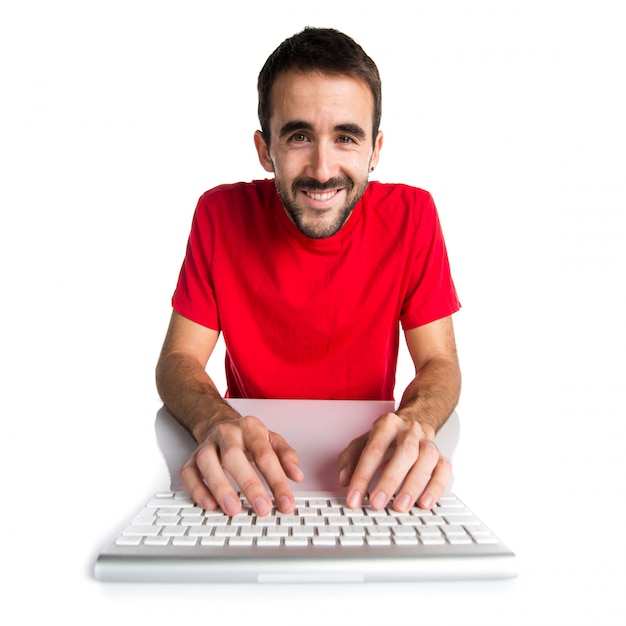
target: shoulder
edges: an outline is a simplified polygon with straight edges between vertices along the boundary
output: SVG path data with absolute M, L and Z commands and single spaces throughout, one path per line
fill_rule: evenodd
M 409 201 L 418 202 L 432 202 L 432 197 L 430 193 L 423 189 L 405 184 L 399 183 L 384 183 L 377 181 L 371 181 L 368 186 L 367 193 L 373 197 L 383 201 L 403 198 Z
M 197 205 L 203 208 L 211 208 L 226 205 L 232 208 L 242 205 L 249 207 L 266 204 L 275 192 L 274 182 L 271 179 L 253 181 L 219 185 L 203 193 Z
M 431 221 L 437 217 L 435 205 L 432 195 L 424 189 L 400 183 L 383 183 L 373 180 L 368 186 L 366 193 L 364 197 L 366 204 L 386 221 L 391 220 L 407 221 L 418 225 L 425 221 Z
M 268 215 L 273 205 L 273 198 L 277 196 L 273 180 L 260 180 L 249 182 L 242 182 L 217 186 L 203 193 L 199 199 L 196 208 L 193 221 L 196 229 L 217 231 L 221 232 L 238 231 L 257 228 L 268 222 Z

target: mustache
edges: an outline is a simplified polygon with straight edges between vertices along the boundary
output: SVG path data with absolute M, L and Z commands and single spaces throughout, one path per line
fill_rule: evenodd
M 349 177 L 338 177 L 332 178 L 324 182 L 321 182 L 313 178 L 301 176 L 303 177 L 297 177 L 292 183 L 292 192 L 295 194 L 298 190 L 303 189 L 320 192 L 343 188 L 350 190 L 354 187 L 354 182 Z

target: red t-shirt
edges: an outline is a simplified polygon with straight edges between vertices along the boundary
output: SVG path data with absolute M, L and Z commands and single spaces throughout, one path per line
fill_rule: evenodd
M 172 303 L 175 310 L 188 319 L 223 333 L 227 352 L 226 365 L 228 397 L 273 398 L 393 400 L 400 322 L 405 330 L 446 317 L 460 308 L 450 272 L 447 254 L 432 196 L 426 192 L 412 187 L 371 182 L 343 229 L 331 237 L 314 241 L 302 234 L 286 215 L 271 179 L 217 187 L 201 196 L 194 217 L 187 250 Z

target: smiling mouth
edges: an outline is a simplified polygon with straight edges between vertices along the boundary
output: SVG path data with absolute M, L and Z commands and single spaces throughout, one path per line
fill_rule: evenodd
M 333 189 L 333 190 L 321 192 L 317 191 L 312 191 L 302 190 L 306 195 L 313 200 L 319 202 L 325 202 L 331 200 L 335 195 L 339 193 L 340 189 Z

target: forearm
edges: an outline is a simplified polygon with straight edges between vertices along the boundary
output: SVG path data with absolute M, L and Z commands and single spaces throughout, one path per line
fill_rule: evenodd
M 192 357 L 181 353 L 174 353 L 166 355 L 162 355 L 156 368 L 156 382 L 158 391 L 165 405 L 172 414 L 194 437 L 198 442 L 203 440 L 211 426 L 219 421 L 238 418 L 239 414 L 226 403 L 202 365 Z
M 415 420 L 424 426 L 432 428 L 433 435 L 442 427 L 458 403 L 461 384 L 461 375 L 458 362 L 455 358 L 447 357 L 433 357 L 422 366 L 416 376 L 406 389 L 401 400 L 397 414 L 403 418 Z

